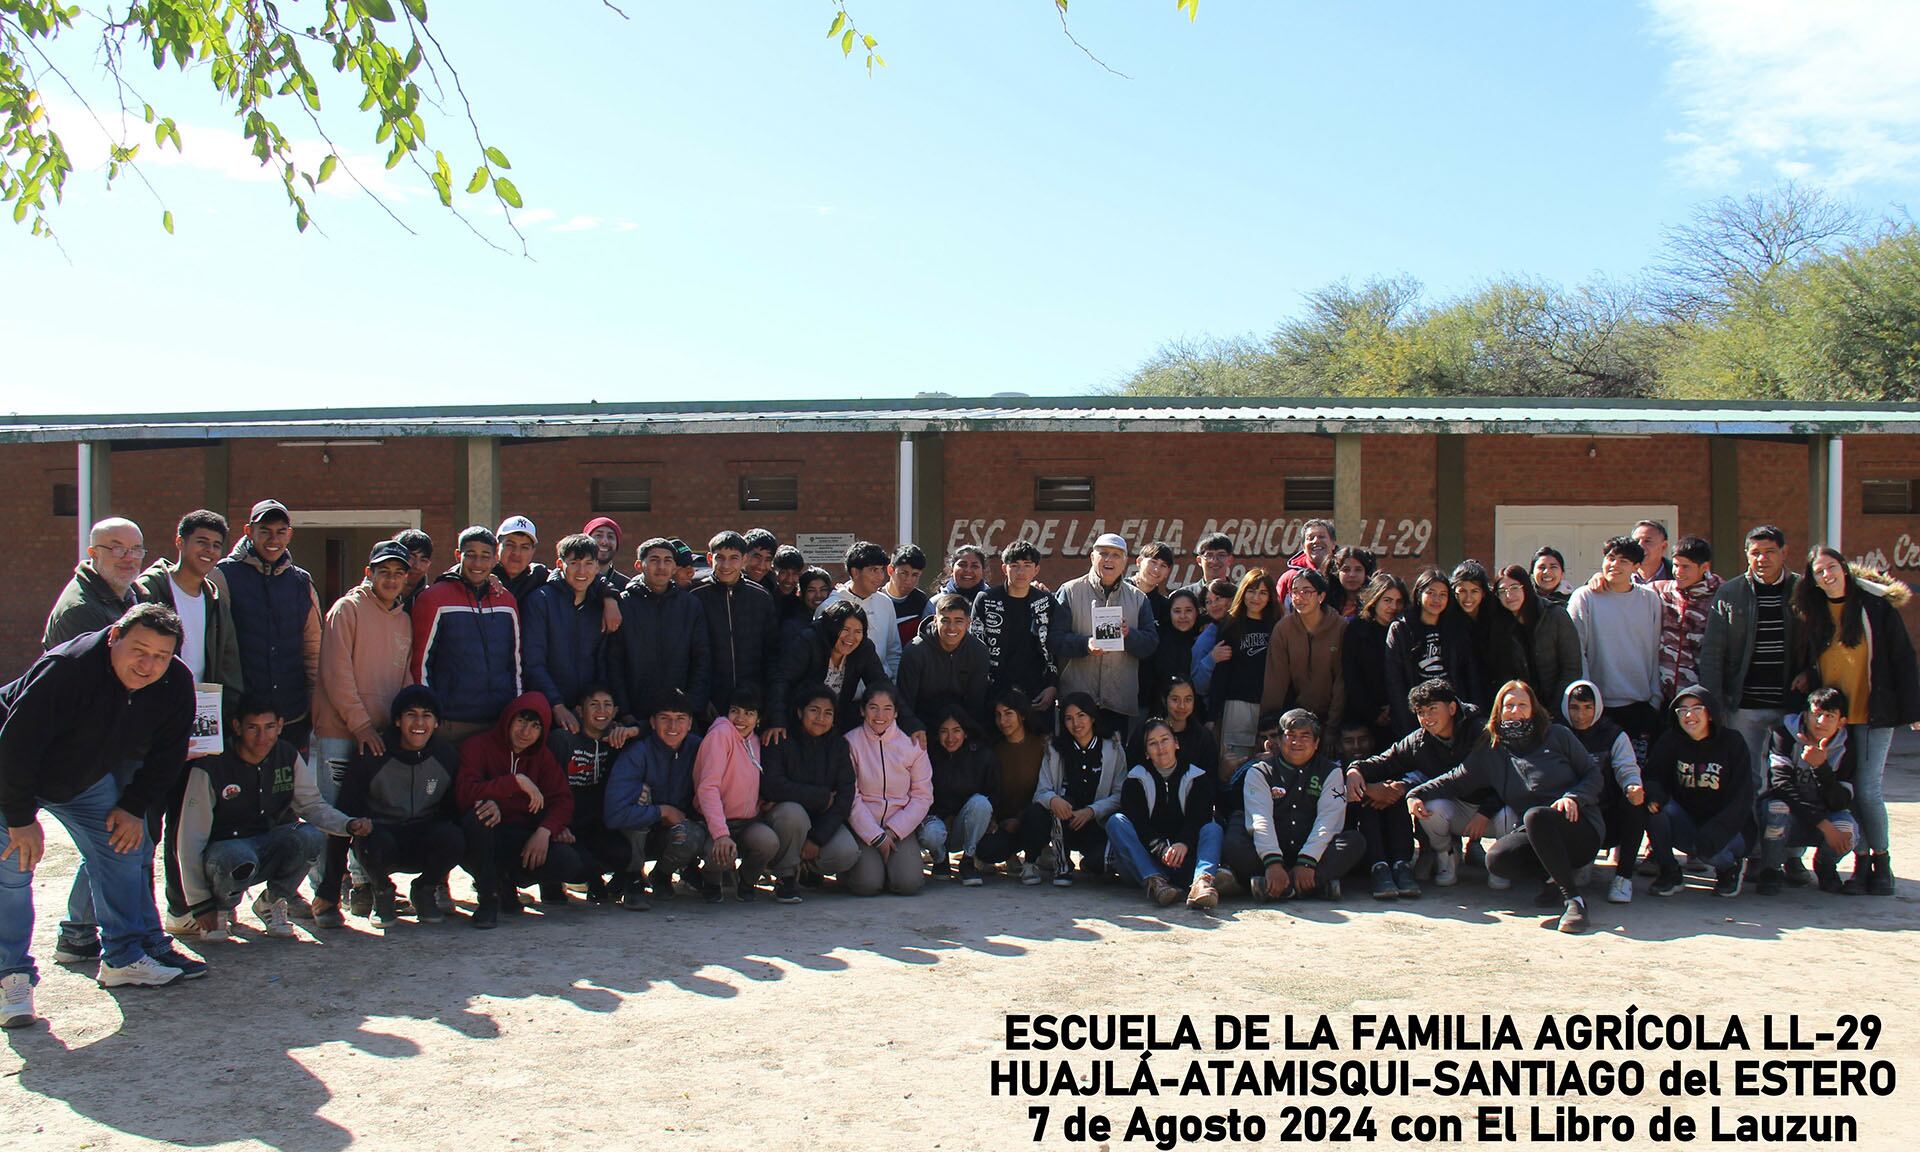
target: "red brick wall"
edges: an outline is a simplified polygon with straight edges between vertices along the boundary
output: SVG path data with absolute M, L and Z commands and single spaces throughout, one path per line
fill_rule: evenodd
M 7 595 L 0 603 L 0 683 L 12 679 L 40 652 L 39 642 L 48 610 L 71 574 L 78 555 L 78 517 L 53 517 L 52 488 L 55 483 L 75 483 L 77 451 L 73 444 L 27 444 L 0 447 L 0 471 L 8 480 L 0 489 L 0 517 L 4 517 L 11 543 L 4 560 Z
M 1843 449 L 1844 488 L 1842 546 L 1847 555 L 1878 568 L 1886 569 L 1920 593 L 1920 515 L 1865 515 L 1863 508 L 1863 481 L 1870 479 L 1903 479 L 1911 483 L 1920 480 L 1920 444 L 1912 437 L 1890 436 L 1846 437 Z M 1920 594 L 1911 598 L 1904 611 L 1910 633 L 1920 639 Z
M 798 533 L 850 532 L 892 549 L 897 525 L 898 436 L 888 432 L 831 436 L 783 436 L 752 434 L 612 437 L 504 445 L 501 450 L 501 515 L 529 515 L 541 532 L 540 562 L 551 564 L 556 541 L 602 514 L 591 509 L 592 480 L 597 477 L 646 476 L 652 480 L 652 511 L 609 513 L 622 528 L 621 571 L 633 571 L 633 549 L 649 536 L 679 537 L 699 552 L 717 530 L 765 527 L 786 544 Z M 799 475 L 799 510 L 792 512 L 741 512 L 738 478 L 750 474 Z M 808 556 L 839 579 L 845 577 L 842 556 Z
M 382 445 L 324 447 L 316 443 L 285 447 L 271 440 L 231 441 L 228 483 L 229 507 L 224 511 L 237 531 L 244 526 L 251 506 L 260 499 L 276 498 L 294 511 L 420 509 L 423 529 L 436 541 L 436 562 L 452 555 L 450 543 L 461 526 L 454 523 L 464 442 L 454 438 L 387 439 Z M 298 529 L 292 548 L 296 561 L 313 572 L 322 561 L 310 545 L 304 549 Z
M 1759 524 L 1774 524 L 1787 534 L 1789 554 L 1800 556 L 1808 545 L 1807 447 L 1796 444 L 1761 442 L 1742 442 L 1738 447 L 1740 481 L 1738 521 L 1743 538 L 1746 530 Z M 1716 566 L 1727 577 L 1744 570 L 1744 557 L 1734 557 Z

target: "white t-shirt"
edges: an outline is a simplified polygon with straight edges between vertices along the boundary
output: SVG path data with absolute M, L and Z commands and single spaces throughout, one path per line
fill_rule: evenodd
M 897 676 L 901 651 L 894 602 L 883 586 L 860 602 L 867 618 L 867 638 L 873 645 L 889 677 Z M 821 605 L 821 613 L 828 606 L 840 600 L 854 599 L 850 586 L 844 584 L 837 587 Z
M 206 652 L 205 648 L 207 600 L 203 589 L 200 594 L 190 595 L 175 582 L 172 589 L 175 610 L 181 619 L 184 637 L 179 654 L 182 661 L 189 667 L 197 684 L 205 681 Z

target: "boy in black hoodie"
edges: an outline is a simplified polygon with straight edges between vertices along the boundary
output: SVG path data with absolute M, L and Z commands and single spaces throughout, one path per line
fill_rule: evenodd
M 454 748 L 439 738 L 439 704 L 431 689 L 411 684 L 397 692 L 390 709 L 394 727 L 382 737 L 387 751 L 377 755 L 359 751 L 349 763 L 336 806 L 350 818 L 371 820 L 372 830 L 356 837 L 355 844 L 375 891 L 373 925 L 385 929 L 397 923 L 398 907 L 389 879 L 394 872 L 418 873 L 410 891 L 413 911 L 423 923 L 445 919 L 436 894 L 465 853 L 466 841 L 456 819 L 453 790 L 460 760 Z M 321 896 L 337 898 L 337 890 Z
M 1744 858 L 1755 841 L 1753 782 L 1746 743 L 1738 732 L 1723 724 L 1719 699 L 1705 688 L 1693 686 L 1681 690 L 1671 705 L 1679 726 L 1660 737 L 1650 751 L 1645 773 L 1649 812 L 1648 831 L 1654 861 L 1660 870 L 1650 890 L 1657 896 L 1673 896 L 1684 888 L 1684 879 L 1673 855 L 1676 848 L 1706 860 L 1716 870 L 1716 895 L 1730 898 L 1740 894 Z
M 1769 788 L 1764 805 L 1766 820 L 1761 847 L 1762 870 L 1756 881 L 1760 895 L 1776 895 L 1786 881 L 1784 864 L 1791 851 L 1808 846 L 1816 847 L 1814 870 L 1822 890 L 1833 894 L 1842 890 L 1837 862 L 1858 845 L 1858 826 L 1852 814 L 1855 748 L 1849 744 L 1848 699 L 1842 690 L 1822 687 L 1809 695 L 1805 712 L 1786 716 L 1770 736 Z
M 1632 902 L 1632 881 L 1648 817 L 1643 775 L 1631 736 L 1604 713 L 1604 700 L 1596 684 L 1582 678 L 1569 684 L 1562 697 L 1561 715 L 1590 756 L 1602 767 L 1601 810 L 1607 833 L 1600 846 L 1615 848 L 1615 872 L 1608 889 L 1608 902 L 1620 904 Z
M 568 828 L 555 838 L 558 843 L 572 843 L 579 850 L 589 902 L 605 904 L 618 901 L 624 893 L 633 864 L 631 847 L 625 835 L 606 829 L 602 818 L 607 777 L 626 731 L 613 726 L 619 709 L 608 686 L 596 683 L 584 687 L 573 706 L 581 731 L 572 734 L 557 725 L 549 735 L 549 749 L 567 777 L 574 801 L 574 814 Z M 557 885 L 542 892 L 543 902 L 564 902 L 564 893 Z

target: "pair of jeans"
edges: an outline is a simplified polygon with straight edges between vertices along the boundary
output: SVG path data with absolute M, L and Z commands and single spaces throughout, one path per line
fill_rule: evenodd
M 600 879 L 609 874 L 627 874 L 637 869 L 630 841 L 619 832 L 607 829 L 597 824 L 571 828 L 575 838 L 575 848 L 581 861 L 581 874 L 574 878 L 577 883 Z
M 290 900 L 296 897 L 301 880 L 323 853 L 330 838 L 319 828 L 302 823 L 278 826 L 256 836 L 209 842 L 201 855 L 208 884 L 220 908 L 235 908 L 248 887 L 265 883 L 269 900 Z
M 332 836 L 321 858 L 315 862 L 309 877 L 317 898 L 337 903 L 342 880 L 350 876 L 353 886 L 358 887 L 367 883 L 366 869 L 358 853 L 350 853 L 350 840 Z M 315 780 L 322 799 L 335 806 L 349 764 L 358 748 L 358 740 L 352 737 L 315 737 L 313 743 Z
M 1889 828 L 1884 793 L 1884 777 L 1895 728 L 1883 726 L 1853 725 L 1849 731 L 1849 741 L 1859 741 L 1855 746 L 1859 751 L 1854 772 L 1854 794 L 1853 811 L 1858 819 L 1861 840 L 1871 853 L 1887 853 L 1890 848 Z
M 650 886 L 656 895 L 671 895 L 675 873 L 688 869 L 705 851 L 708 839 L 705 824 L 692 818 L 677 824 L 657 823 L 648 828 L 623 830 L 633 852 L 634 864 L 631 872 L 639 873 L 645 860 L 655 861 Z
M 83 858 L 73 874 L 68 897 L 67 918 L 59 925 L 59 936 L 62 941 L 78 944 L 90 944 L 98 938 L 99 930 L 87 861 Z M 124 761 L 114 767 L 110 775 L 116 799 L 144 762 L 136 759 Z M 169 897 L 176 895 L 177 883 L 169 885 Z M 172 856 L 170 838 L 168 838 L 168 857 Z M 150 859 L 148 866 L 150 882 L 152 865 Z
M 1778 709 L 1734 709 L 1727 716 L 1725 724 L 1740 736 L 1749 751 L 1749 763 L 1754 786 L 1754 808 L 1757 824 L 1764 826 L 1765 818 L 1771 735 L 1773 729 L 1782 722 L 1787 713 Z
M 1359 829 L 1365 841 L 1365 858 L 1368 864 L 1410 862 L 1413 858 L 1413 828 L 1405 795 L 1385 808 L 1375 808 L 1369 804 L 1359 804 Z
M 957 852 L 964 857 L 974 856 L 992 821 L 992 804 L 990 798 L 975 793 L 967 799 L 952 819 L 951 826 L 940 817 L 929 815 L 917 833 L 923 849 L 937 858 L 946 858 Z
M 40 803 L 42 811 L 53 816 L 68 830 L 90 875 L 92 901 L 97 909 L 103 947 L 103 964 L 119 968 L 133 963 L 143 955 L 164 953 L 171 948 L 170 938 L 162 931 L 152 883 L 153 840 L 145 834 L 132 852 L 118 853 L 109 843 L 106 821 L 118 801 L 121 785 L 109 774 L 69 801 Z M 0 977 L 22 971 L 37 981 L 37 970 L 29 950 L 33 923 L 32 872 L 21 868 L 17 853 L 0 860 Z M 0 852 L 10 845 L 8 830 L 0 823 Z
M 1143 886 L 1149 877 L 1157 875 L 1182 886 L 1201 872 L 1213 872 L 1219 865 L 1223 848 L 1223 829 L 1217 822 L 1210 820 L 1203 824 L 1181 867 L 1172 870 L 1149 853 L 1139 833 L 1125 813 L 1115 813 L 1106 823 L 1108 867 L 1119 872 L 1133 886 Z
M 1764 868 L 1782 869 L 1791 850 L 1814 846 L 1816 864 L 1837 867 L 1840 859 L 1859 845 L 1860 835 L 1852 813 L 1844 811 L 1828 813 L 1826 818 L 1836 825 L 1845 836 L 1847 847 L 1839 853 L 1831 851 L 1824 835 L 1818 827 L 1819 821 L 1796 811 L 1784 800 L 1774 799 L 1767 802 L 1767 820 L 1763 833 L 1760 856 Z
M 1699 856 L 1700 831 L 1692 816 L 1680 804 L 1670 802 L 1649 818 L 1647 827 L 1652 859 L 1663 875 L 1679 871 L 1674 855 L 1675 850 L 1687 852 L 1691 856 Z M 1733 867 L 1749 854 L 1749 846 L 1743 834 L 1735 834 L 1730 841 L 1715 854 L 1705 858 L 1708 865 L 1718 872 Z
M 784 850 L 773 862 L 772 871 L 777 878 L 788 878 L 798 875 L 800 854 L 812 831 L 813 817 L 803 805 L 789 801 L 777 803 L 766 819 L 780 837 Z M 812 864 L 822 875 L 839 875 L 852 867 L 859 857 L 859 845 L 843 822 L 819 849 Z M 785 847 L 791 844 L 790 859 Z
M 979 862 L 997 864 L 1011 860 L 1016 854 L 1023 855 L 1025 862 L 1036 864 L 1051 840 L 1054 815 L 1039 803 L 1030 803 L 1017 818 L 1017 827 L 1010 831 L 1003 826 L 987 833 L 980 838 L 975 853 Z

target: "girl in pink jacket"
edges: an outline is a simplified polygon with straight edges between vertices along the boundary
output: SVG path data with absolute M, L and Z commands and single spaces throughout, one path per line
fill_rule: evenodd
M 916 835 L 932 804 L 932 770 L 925 751 L 896 726 L 897 706 L 890 688 L 870 689 L 862 705 L 863 724 L 847 733 L 846 740 L 854 771 L 855 793 L 848 824 L 861 846 L 860 857 L 843 877 L 849 891 L 856 895 L 874 895 L 885 889 L 903 895 L 916 894 L 926 881 Z
M 775 831 L 760 818 L 761 742 L 756 730 L 760 705 L 758 695 L 748 687 L 735 690 L 725 716 L 716 719 L 698 746 L 693 772 L 694 804 L 710 838 L 700 885 L 704 899 L 713 904 L 723 900 L 721 884 L 732 876 L 737 898 L 744 902 L 756 899 L 756 885 L 783 848 Z

